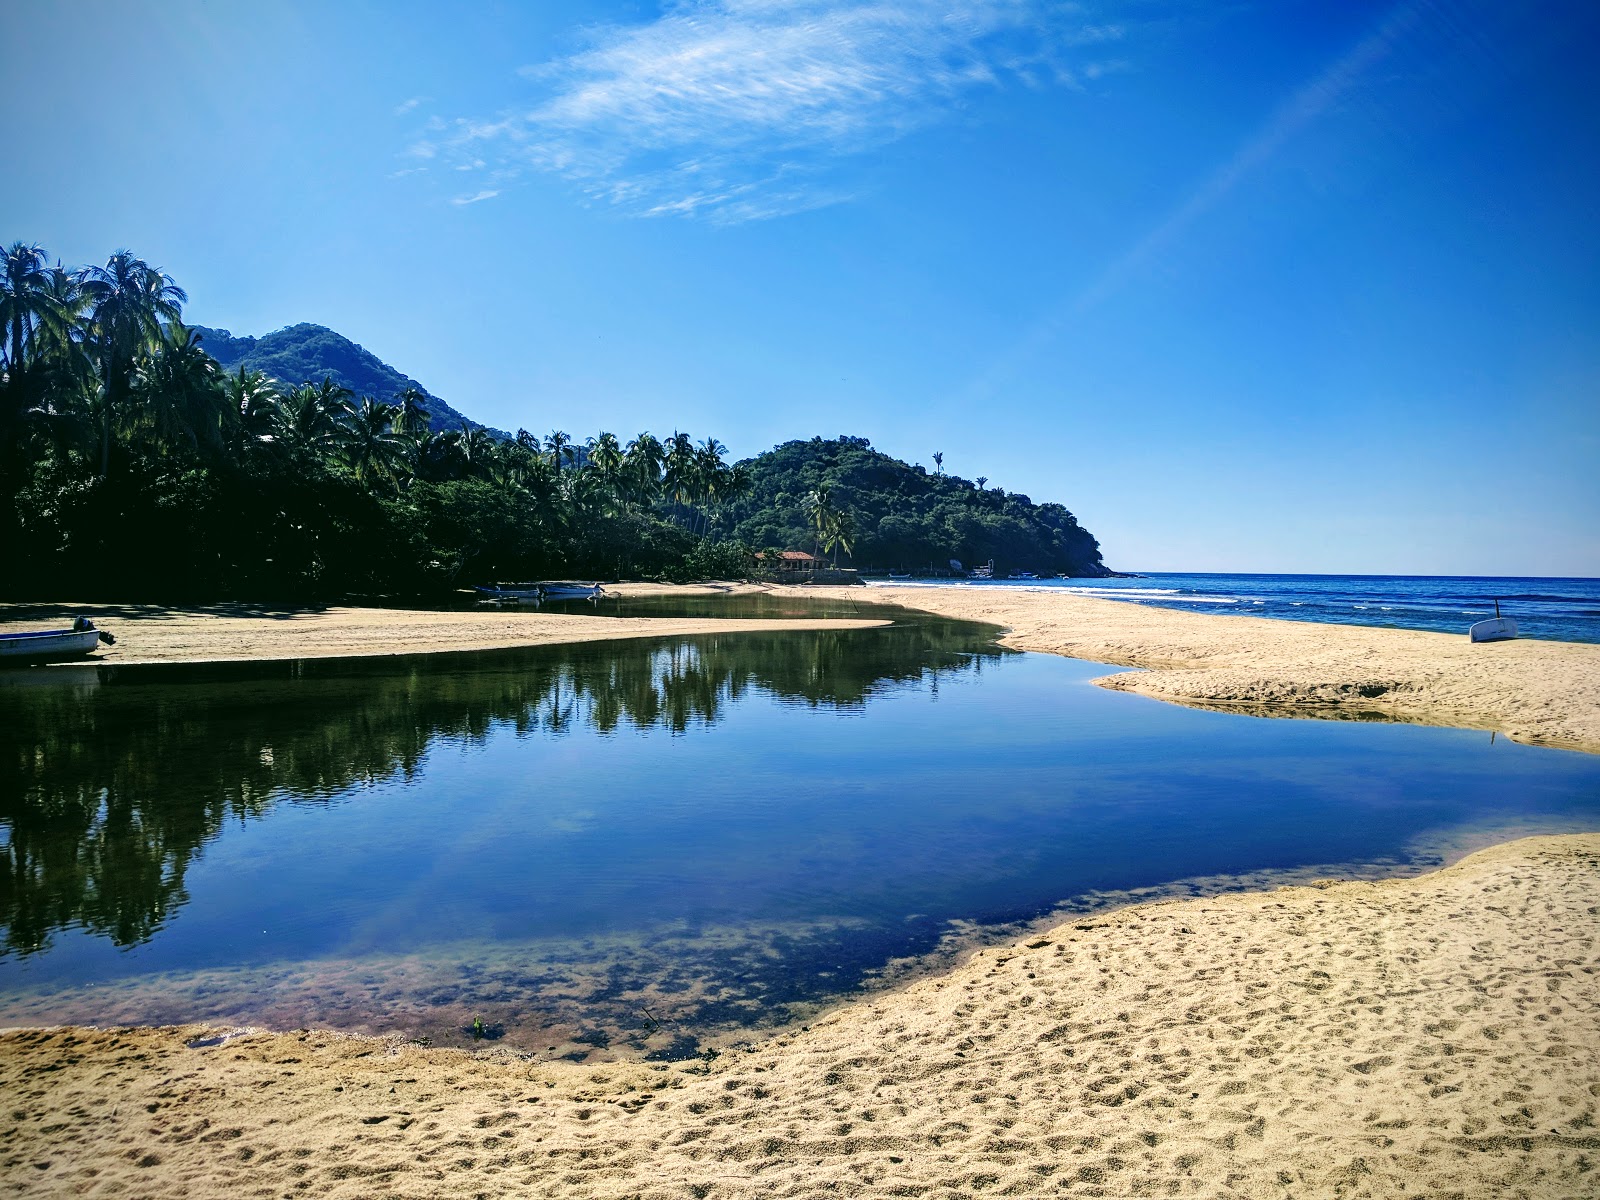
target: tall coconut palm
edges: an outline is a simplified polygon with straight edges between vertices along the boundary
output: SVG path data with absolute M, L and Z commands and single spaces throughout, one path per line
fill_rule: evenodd
M 101 438 L 100 477 L 105 478 L 109 472 L 111 442 L 114 433 L 127 421 L 126 407 L 133 382 L 133 374 L 139 358 L 159 345 L 163 323 L 178 323 L 187 294 L 169 276 L 125 250 L 114 253 L 103 267 L 86 267 L 79 275 L 79 289 L 91 311 L 89 339 L 90 351 L 99 380 L 98 415 Z
M 661 442 L 646 430 L 627 444 L 624 457 L 624 469 L 630 494 L 640 504 L 651 504 L 659 493 L 664 460 L 664 452 Z
M 586 441 L 588 467 L 605 496 L 605 507 L 612 511 L 618 511 L 625 505 L 627 490 L 623 474 L 624 458 L 622 447 L 614 434 L 604 431 Z
M 754 485 L 754 478 L 749 462 L 740 462 L 724 470 L 720 477 L 717 492 L 717 502 L 719 513 L 724 506 L 736 504 L 750 494 Z
M 550 453 L 550 462 L 558 476 L 560 472 L 563 460 L 570 462 L 573 455 L 571 447 L 572 439 L 570 435 L 563 431 L 555 430 L 545 438 L 545 445 Z
M 855 542 L 856 528 L 853 515 L 850 511 L 836 509 L 830 515 L 822 540 L 823 548 L 833 553 L 832 565 L 836 570 L 838 565 L 838 552 L 842 547 L 847 555 L 853 552 Z
M 401 411 L 396 421 L 396 430 L 403 433 L 414 434 L 426 431 L 430 425 L 431 417 L 427 404 L 428 395 L 415 386 L 406 386 L 396 398 Z
M 456 440 L 456 447 L 461 457 L 468 475 L 482 477 L 489 471 L 494 450 L 494 440 L 480 427 L 470 426 L 460 432 Z
M 222 389 L 222 374 L 215 360 L 201 348 L 202 335 L 175 322 L 166 326 L 154 351 L 138 360 L 130 393 L 134 403 L 129 407 L 127 430 L 148 435 L 159 447 L 169 450 L 181 446 L 197 452 L 219 453 L 230 438 L 238 421 L 237 409 L 231 411 Z
M 825 483 L 818 483 L 807 496 L 804 505 L 806 516 L 814 534 L 814 556 L 818 555 L 824 540 L 833 526 L 839 511 L 833 500 L 831 486 Z
M 689 434 L 675 431 L 666 444 L 663 466 L 663 493 L 678 508 L 688 506 L 697 495 L 698 465 L 694 444 Z
M 713 437 L 707 437 L 695 450 L 695 489 L 702 508 L 701 519 L 701 532 L 709 527 L 711 508 L 720 502 L 727 469 L 722 459 L 727 447 Z
M 37 244 L 29 245 L 18 241 L 0 255 L 0 367 L 13 384 L 29 364 L 35 353 L 35 332 L 49 317 L 54 302 L 51 290 L 51 274 L 43 248 Z
M 246 455 L 257 449 L 276 442 L 280 436 L 283 398 L 275 382 L 261 371 L 249 369 L 241 365 L 236 372 L 225 377 L 222 382 L 223 394 L 230 411 L 237 416 L 235 448 L 236 455 Z
M 322 456 L 328 455 L 336 448 L 342 433 L 342 419 L 348 412 L 349 390 L 333 383 L 330 377 L 325 377 L 321 384 L 304 383 L 291 389 L 279 404 L 279 430 L 285 441 L 295 448 Z
M 350 415 L 342 448 L 344 461 L 358 482 L 370 489 L 386 484 L 399 485 L 408 457 L 409 442 L 405 435 L 394 428 L 402 410 L 398 406 L 376 401 L 370 397 L 363 397 L 360 406 Z

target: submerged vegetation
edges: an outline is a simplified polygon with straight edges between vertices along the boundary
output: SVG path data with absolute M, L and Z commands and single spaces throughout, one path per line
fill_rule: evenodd
M 748 574 L 764 551 L 814 547 L 842 562 L 881 567 L 945 566 L 951 558 L 1054 573 L 1099 574 L 1098 546 L 1065 509 L 942 474 L 928 473 L 873 450 L 863 438 L 791 442 L 747 462 L 730 463 L 718 439 L 642 433 L 625 442 L 607 431 L 581 439 L 561 430 L 504 436 L 471 422 L 353 344 L 317 326 L 298 326 L 258 340 L 183 325 L 185 294 L 171 277 L 124 250 L 99 267 L 53 267 L 41 247 L 16 242 L 0 262 L 0 535 L 6 539 L 11 594 L 70 594 L 149 600 L 427 595 L 494 578 L 555 576 L 702 578 Z M 251 366 L 252 361 L 295 373 L 286 379 Z M 348 380 L 381 392 L 359 395 Z

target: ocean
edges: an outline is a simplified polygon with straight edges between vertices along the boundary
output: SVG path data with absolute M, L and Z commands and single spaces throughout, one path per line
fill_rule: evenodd
M 1146 572 L 1134 578 L 967 581 L 950 581 L 962 586 L 1052 588 L 1123 601 L 1202 612 L 1234 612 L 1282 619 L 1424 630 L 1464 634 L 1471 623 L 1494 616 L 1496 599 L 1503 615 L 1516 619 L 1523 637 L 1600 644 L 1600 578 L 1564 578 L 1184 573 Z M 884 586 L 923 587 L 918 581 Z

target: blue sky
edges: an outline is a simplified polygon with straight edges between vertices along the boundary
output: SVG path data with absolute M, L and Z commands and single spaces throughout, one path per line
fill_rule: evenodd
M 190 320 L 255 334 L 307 319 L 339 329 L 482 422 L 513 429 L 715 434 L 742 456 L 789 438 L 852 433 L 913 462 L 943 450 L 947 470 L 1069 505 L 1122 569 L 1600 575 L 1600 114 L 1593 67 L 1600 13 L 1593 4 L 1157 2 L 730 0 L 676 3 L 75 3 L 0 10 L 0 97 L 10 154 L 0 194 L 0 238 L 38 241 L 71 265 L 130 247 L 188 288 Z

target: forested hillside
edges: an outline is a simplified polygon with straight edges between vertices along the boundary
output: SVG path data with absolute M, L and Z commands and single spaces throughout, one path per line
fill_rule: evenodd
M 942 571 L 954 557 L 968 566 L 994 559 L 999 572 L 1103 574 L 1097 543 L 1064 508 L 906 464 L 853 437 L 789 442 L 751 460 L 731 464 L 716 437 L 549 433 L 493 437 L 354 344 L 321 327 L 304 325 L 254 340 L 184 325 L 186 295 L 171 277 L 126 251 L 75 271 L 52 265 L 42 247 L 17 242 L 0 253 L 0 540 L 7 554 L 0 592 L 10 596 L 151 600 L 443 597 L 470 583 L 526 578 L 729 578 L 758 571 L 762 551 L 820 548 L 850 566 Z
M 301 323 L 257 337 L 233 335 L 227 330 L 196 326 L 190 328 L 201 337 L 203 348 L 225 369 L 234 373 L 241 367 L 291 385 L 306 382 L 319 383 L 326 377 L 353 395 L 391 404 L 398 403 L 409 388 L 421 393 L 431 429 L 438 433 L 480 426 L 370 352 L 331 329 L 316 324 Z M 507 436 L 500 431 L 490 430 L 498 436 Z
M 820 488 L 849 531 L 846 560 L 867 569 L 920 571 L 945 569 L 952 558 L 968 567 L 994 560 L 999 574 L 1022 570 L 1041 574 L 1104 575 L 1098 541 L 1059 503 L 1034 504 L 1029 497 L 908 464 L 874 449 L 866 438 L 847 437 L 788 442 L 743 464 L 749 471 L 750 489 L 732 509 L 732 537 L 757 547 L 812 549 L 815 539 L 814 496 Z

